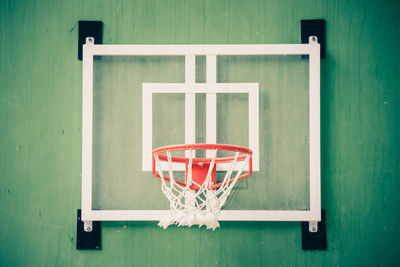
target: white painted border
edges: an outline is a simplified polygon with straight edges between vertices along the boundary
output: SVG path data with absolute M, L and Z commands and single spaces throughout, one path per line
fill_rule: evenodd
M 320 216 L 317 212 L 296 210 L 222 210 L 218 220 L 223 221 L 320 221 Z M 169 210 L 93 210 L 87 214 L 86 219 L 93 221 L 157 221 L 159 220 L 169 213 Z
M 252 44 L 250 45 L 94 45 L 91 50 L 93 55 L 114 56 L 174 56 L 197 55 L 306 55 L 312 53 L 312 45 L 308 44 Z
M 208 92 L 206 95 L 206 143 L 211 144 L 217 144 L 217 93 Z M 206 85 L 217 85 L 217 55 L 206 55 Z M 208 150 L 205 157 L 212 158 L 214 152 Z M 221 166 L 217 165 L 217 169 Z M 258 90 L 258 84 L 257 86 L 257 92 Z
M 191 144 L 196 143 L 195 137 L 196 127 L 196 96 L 197 95 L 193 92 L 185 94 L 185 144 Z M 186 55 L 185 58 L 185 84 L 190 86 L 195 83 L 196 64 L 196 60 L 195 55 Z M 147 171 L 151 171 L 151 162 L 152 160 L 151 155 L 151 151 L 152 150 L 148 151 L 150 158 L 145 159 L 150 160 L 150 169 L 147 169 Z M 152 123 L 152 117 L 146 117 Z M 186 157 L 189 157 L 188 151 L 186 151 Z M 142 129 L 142 134 L 144 135 L 148 134 L 143 131 Z M 152 107 L 152 101 L 150 101 L 151 109 Z M 142 156 L 142 163 L 144 159 Z M 143 91 L 145 90 L 143 86 Z M 146 102 L 142 102 L 142 104 Z
M 92 148 L 93 110 L 93 58 L 92 49 L 94 45 L 94 40 L 91 38 L 87 38 L 86 43 L 83 47 L 83 70 L 82 113 L 82 204 L 81 217 L 83 222 L 89 220 L 89 215 L 92 211 Z
M 92 151 L 93 97 L 93 55 L 156 55 L 165 56 L 172 55 L 176 56 L 199 55 L 309 55 L 309 87 L 310 152 L 310 211 L 246 210 L 222 210 L 219 220 L 244 221 L 320 221 L 321 217 L 320 167 L 320 46 L 311 36 L 309 44 L 230 45 L 95 45 L 92 38 L 87 38 L 86 43 L 83 47 L 83 70 L 82 131 L 82 219 L 85 223 L 85 228 L 93 221 L 113 221 L 124 220 L 137 221 L 160 220 L 169 210 L 108 210 L 96 211 L 92 210 Z
M 309 55 L 309 138 L 310 142 L 309 147 L 310 190 L 310 210 L 312 211 L 319 212 L 319 220 L 320 222 L 321 198 L 321 173 L 320 138 L 320 46 L 317 42 L 316 37 L 310 37 L 309 39 L 311 50 L 312 50 Z

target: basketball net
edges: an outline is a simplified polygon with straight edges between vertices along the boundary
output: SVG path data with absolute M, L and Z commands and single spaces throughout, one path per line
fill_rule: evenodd
M 153 154 L 156 165 L 156 169 L 162 181 L 162 190 L 170 203 L 170 212 L 165 218 L 161 219 L 158 225 L 164 229 L 173 224 L 180 226 L 186 226 L 190 227 L 193 225 L 205 226 L 209 229 L 215 230 L 219 225 L 218 219 L 221 209 L 225 203 L 228 196 L 240 177 L 252 154 L 247 154 L 244 160 L 238 161 L 239 151 L 235 152 L 234 158 L 230 164 L 228 169 L 220 186 L 213 189 L 212 172 L 215 166 L 216 157 L 217 153 L 217 149 L 214 150 L 213 156 L 208 171 L 207 175 L 202 184 L 198 184 L 192 178 L 193 150 L 188 148 L 189 160 L 187 168 L 186 181 L 186 185 L 178 182 L 174 179 L 172 159 L 170 151 L 166 151 L 168 162 L 168 169 L 164 172 L 168 172 L 169 178 L 164 177 L 162 166 L 158 154 Z M 238 163 L 240 168 L 232 179 L 232 173 Z M 190 189 L 193 185 L 196 186 L 197 190 Z

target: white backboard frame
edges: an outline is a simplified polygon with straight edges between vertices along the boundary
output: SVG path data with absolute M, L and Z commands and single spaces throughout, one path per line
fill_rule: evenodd
M 190 88 L 181 84 L 176 84 L 172 87 L 168 84 L 143 84 L 147 89 L 152 88 L 153 93 L 160 88 L 179 91 L 186 94 L 185 103 L 193 103 L 194 94 L 206 90 L 215 90 L 215 93 L 207 93 L 207 113 L 216 113 L 216 94 L 222 90 L 232 91 L 232 87 L 224 88 L 224 84 L 216 83 L 216 57 L 222 55 L 309 55 L 309 125 L 310 203 L 310 210 L 222 210 L 219 217 L 220 221 L 309 221 L 311 226 L 315 227 L 316 223 L 321 220 L 321 183 L 320 175 L 321 171 L 320 156 L 320 46 L 316 38 L 311 36 L 308 44 L 272 44 L 250 45 L 102 45 L 94 44 L 94 38 L 88 37 L 83 47 L 83 85 L 82 120 L 82 218 L 86 231 L 91 231 L 92 221 L 154 221 L 159 220 L 169 212 L 168 210 L 92 210 L 92 171 L 93 95 L 93 56 L 185 56 L 185 63 L 188 68 L 193 68 L 196 55 L 207 55 L 207 82 L 205 87 L 195 83 L 193 71 L 185 71 L 185 84 L 191 84 Z M 215 143 L 216 136 L 213 130 L 216 123 L 213 119 L 209 119 L 206 123 L 208 129 L 206 141 L 210 143 Z M 250 94 L 257 91 L 257 103 L 258 101 L 258 84 L 240 84 L 241 89 Z M 185 123 L 194 123 L 194 113 L 187 109 L 190 105 L 186 104 Z M 185 141 L 192 141 L 194 134 L 193 130 L 185 134 Z M 148 166 L 143 164 L 143 169 L 147 170 Z M 209 118 L 214 118 L 214 116 L 205 115 Z

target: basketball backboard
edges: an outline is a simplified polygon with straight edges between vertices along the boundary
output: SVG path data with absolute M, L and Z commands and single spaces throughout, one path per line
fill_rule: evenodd
M 159 180 L 153 177 L 151 171 L 152 149 L 162 146 L 189 143 L 218 143 L 244 146 L 253 150 L 253 175 L 239 182 L 220 215 L 220 220 L 301 221 L 316 222 L 320 220 L 320 192 L 319 43 L 311 37 L 309 44 L 277 45 L 95 45 L 89 37 L 83 51 L 83 116 L 82 219 L 88 227 L 91 221 L 122 220 L 159 220 L 168 210 L 168 202 L 161 193 Z M 224 171 L 223 165 L 217 171 Z

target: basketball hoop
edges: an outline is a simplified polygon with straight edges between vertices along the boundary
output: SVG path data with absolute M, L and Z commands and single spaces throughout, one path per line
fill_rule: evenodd
M 152 163 L 152 169 L 153 175 L 161 179 L 162 183 L 162 190 L 170 203 L 170 214 L 161 220 L 158 225 L 166 229 L 169 225 L 174 224 L 181 226 L 204 225 L 209 229 L 214 229 L 219 227 L 218 218 L 220 211 L 238 180 L 245 178 L 251 175 L 252 171 L 252 150 L 247 148 L 233 145 L 211 144 L 186 144 L 184 145 L 174 145 L 157 148 L 152 151 L 153 158 Z M 175 179 L 174 174 L 182 163 L 185 165 L 185 180 Z M 217 181 L 216 174 L 217 166 L 222 165 L 227 166 L 226 173 L 221 181 Z M 211 155 L 211 157 L 199 158 L 195 158 L 195 151 L 204 150 Z M 217 157 L 217 151 L 227 151 L 232 152 L 233 156 Z M 179 151 L 185 151 L 185 157 L 171 156 Z M 248 166 L 248 171 L 242 174 L 246 166 Z M 163 171 L 168 173 L 168 177 L 164 175 Z M 236 171 L 233 178 L 231 174 Z

